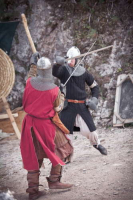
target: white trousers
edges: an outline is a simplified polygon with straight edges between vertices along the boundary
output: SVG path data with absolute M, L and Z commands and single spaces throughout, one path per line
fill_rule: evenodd
M 94 145 L 98 145 L 100 144 L 100 140 L 98 139 L 98 135 L 97 131 L 90 132 L 89 128 L 88 127 L 85 122 L 79 114 L 76 116 L 75 125 L 76 127 L 80 127 L 80 134 L 88 138 L 89 139 L 91 144 Z M 70 141 L 74 140 L 72 139 L 73 137 L 74 136 L 70 134 L 68 137 L 70 137 L 68 138 L 72 140 Z

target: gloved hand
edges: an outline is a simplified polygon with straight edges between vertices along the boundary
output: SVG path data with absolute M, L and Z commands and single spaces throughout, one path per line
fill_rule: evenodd
M 96 111 L 97 109 L 98 99 L 96 97 L 92 97 L 92 99 L 87 99 L 85 103 L 87 107 L 88 105 L 90 109 Z
M 60 65 L 64 65 L 66 63 L 66 59 L 65 58 L 60 56 L 56 56 L 55 61 L 56 59 L 56 63 Z
M 59 89 L 60 87 L 61 94 L 62 92 L 65 96 L 66 94 L 66 87 L 63 87 L 65 86 L 61 83 Z
M 32 54 L 30 61 L 30 66 L 32 64 L 37 65 L 37 62 L 40 57 L 40 56 L 39 52 L 34 52 L 36 53 Z

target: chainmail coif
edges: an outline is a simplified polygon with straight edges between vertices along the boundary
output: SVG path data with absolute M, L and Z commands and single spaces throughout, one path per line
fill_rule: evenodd
M 36 77 L 32 77 L 30 82 L 33 88 L 37 89 L 35 90 L 44 91 L 49 90 L 55 88 L 56 86 L 54 83 L 54 79 L 52 75 L 52 68 L 48 69 L 44 69 L 46 70 L 42 69 L 37 69 L 38 76 Z

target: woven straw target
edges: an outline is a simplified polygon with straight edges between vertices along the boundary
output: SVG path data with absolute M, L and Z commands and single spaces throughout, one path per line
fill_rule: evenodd
M 11 60 L 7 54 L 1 49 L 0 50 L 0 98 L 2 98 L 2 96 L 7 97 L 8 95 L 11 91 L 13 87 L 15 79 L 15 71 L 14 66 Z

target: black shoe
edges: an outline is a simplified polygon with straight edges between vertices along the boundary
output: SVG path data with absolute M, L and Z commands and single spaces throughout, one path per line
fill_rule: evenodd
M 97 148 L 97 145 L 93 145 L 93 147 L 100 151 L 101 154 L 106 155 L 107 155 L 107 151 L 105 147 L 103 147 L 100 143 Z

